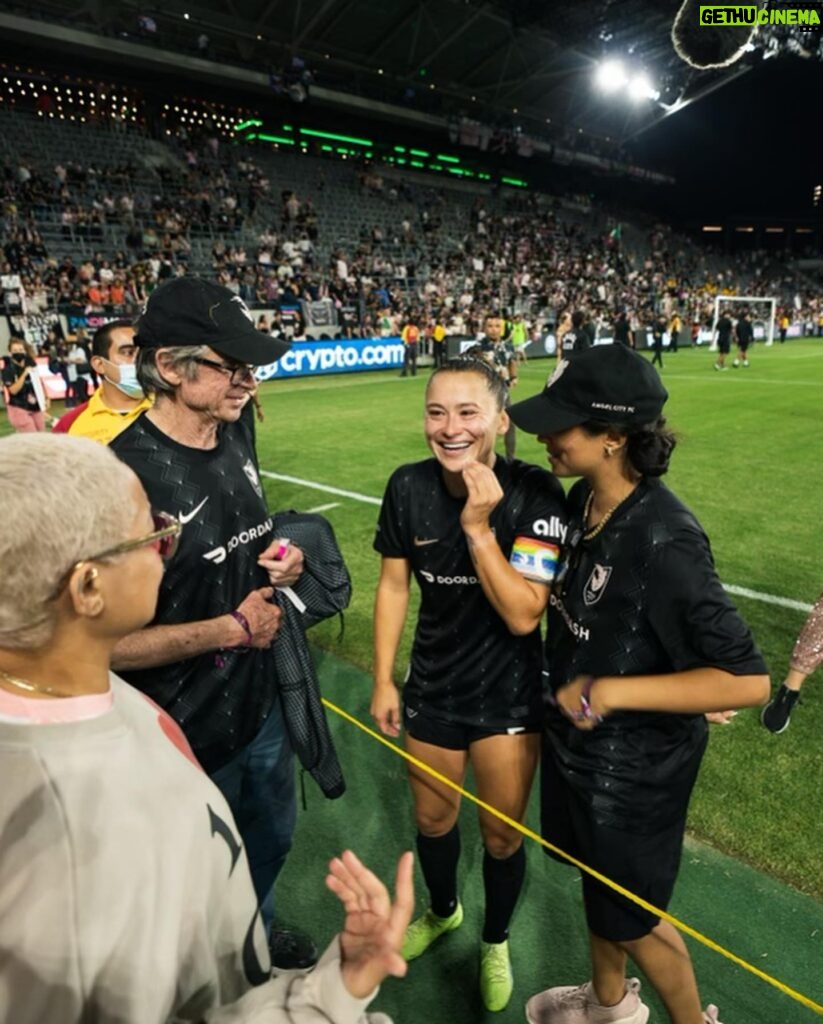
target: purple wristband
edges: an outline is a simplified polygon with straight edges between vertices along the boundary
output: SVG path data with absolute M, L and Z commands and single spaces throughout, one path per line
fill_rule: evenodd
M 239 610 L 234 610 L 229 613 L 234 620 L 243 628 L 246 633 L 246 645 L 250 647 L 253 642 L 253 634 L 247 619 Z M 239 644 L 235 646 L 244 646 Z

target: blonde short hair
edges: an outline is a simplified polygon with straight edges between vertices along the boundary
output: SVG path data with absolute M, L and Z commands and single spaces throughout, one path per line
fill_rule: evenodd
M 84 438 L 38 433 L 19 433 L 0 440 L 0 562 L 0 649 L 39 649 L 52 637 L 56 621 L 56 610 L 53 598 L 60 583 L 74 564 L 125 540 L 131 524 L 131 504 L 124 500 L 135 480 L 134 473 L 105 446 Z

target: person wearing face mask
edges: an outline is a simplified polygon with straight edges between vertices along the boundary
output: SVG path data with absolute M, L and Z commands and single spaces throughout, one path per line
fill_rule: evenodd
M 89 400 L 66 413 L 53 428 L 55 432 L 87 437 L 100 443 L 107 444 L 153 404 L 136 379 L 134 330 L 129 320 L 115 320 L 99 328 L 93 337 L 91 364 L 100 379 L 100 387 Z
M 2 367 L 2 381 L 7 413 L 11 426 L 18 432 L 41 432 L 45 430 L 45 416 L 49 403 L 37 374 L 36 363 L 27 351 L 25 343 L 21 338 L 11 338 L 9 346 L 9 354 Z

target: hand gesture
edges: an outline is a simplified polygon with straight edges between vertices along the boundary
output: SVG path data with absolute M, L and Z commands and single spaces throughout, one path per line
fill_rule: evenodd
M 397 687 L 393 683 L 385 686 L 374 686 L 370 708 L 370 713 L 383 734 L 393 737 L 399 736 L 400 730 L 400 699 Z
M 348 992 L 355 998 L 366 998 L 387 975 L 402 977 L 406 973 L 407 965 L 400 952 L 405 932 L 412 915 L 414 900 L 412 871 L 413 859 L 411 852 L 405 852 L 398 863 L 395 887 L 397 895 L 393 904 L 385 885 L 350 851 L 331 861 L 326 882 L 328 888 L 338 896 L 346 909 L 346 917 L 340 939 L 342 954 L 341 974 Z
M 261 554 L 258 559 L 258 564 L 266 570 L 271 584 L 275 587 L 292 586 L 297 582 L 302 574 L 304 566 L 304 555 L 301 549 L 284 538 L 278 538 L 271 543 Z
M 732 719 L 738 714 L 738 710 L 725 710 L 727 711 L 706 712 L 705 717 L 706 721 L 711 724 L 724 725 L 730 724 Z
M 602 694 L 598 692 L 596 681 L 591 686 L 588 702 L 583 697 L 583 689 L 587 682 L 591 682 L 592 677 L 588 675 L 579 675 L 570 682 L 559 689 L 554 697 L 554 702 L 557 707 L 572 723 L 577 728 L 583 731 L 590 731 L 600 724 L 608 711 L 602 700 Z
M 460 516 L 461 526 L 469 538 L 474 534 L 481 534 L 489 529 L 489 520 L 492 512 L 502 499 L 503 491 L 492 469 L 484 464 L 475 461 L 467 464 L 461 472 L 468 491 L 467 499 Z
M 271 645 L 279 629 L 282 615 L 281 609 L 270 601 L 273 594 L 273 587 L 264 587 L 251 592 L 238 607 L 237 611 L 244 616 L 249 625 L 252 638 L 249 640 L 240 624 L 233 621 L 235 628 L 231 643 L 226 646 L 250 646 L 256 648 L 266 648 Z

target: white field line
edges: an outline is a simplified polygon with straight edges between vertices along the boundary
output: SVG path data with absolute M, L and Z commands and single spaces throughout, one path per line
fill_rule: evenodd
M 320 513 L 339 507 L 340 503 L 338 502 L 332 502 L 313 507 L 307 510 L 308 513 Z
M 823 387 L 823 381 L 811 381 L 763 379 L 747 376 L 748 371 L 743 370 L 740 374 L 733 377 L 726 376 L 729 381 L 736 381 L 740 384 L 770 385 L 784 387 Z M 716 377 L 720 371 L 708 371 L 706 375 L 702 376 L 680 373 L 675 370 L 670 374 L 671 380 L 705 381 L 712 372 Z M 673 368 L 667 366 L 667 370 Z M 731 369 L 728 373 L 734 373 Z
M 335 495 L 378 506 L 382 505 L 382 499 L 365 495 L 355 492 L 287 475 L 260 470 L 260 475 L 265 477 L 295 484 Z
M 809 604 L 791 599 L 762 593 L 734 585 L 728 584 L 723 584 L 724 588 L 731 594 L 748 598 L 770 604 L 788 608 L 807 613 L 811 611 L 813 606 Z
M 352 499 L 358 501 L 378 506 L 382 503 L 381 499 L 292 476 L 261 470 L 260 474 L 265 477 L 290 483 Z M 724 588 L 731 594 L 768 604 L 808 613 L 812 610 L 812 605 L 791 599 L 760 592 L 730 584 L 723 584 Z M 335 505 L 320 506 L 320 508 L 329 508 Z

